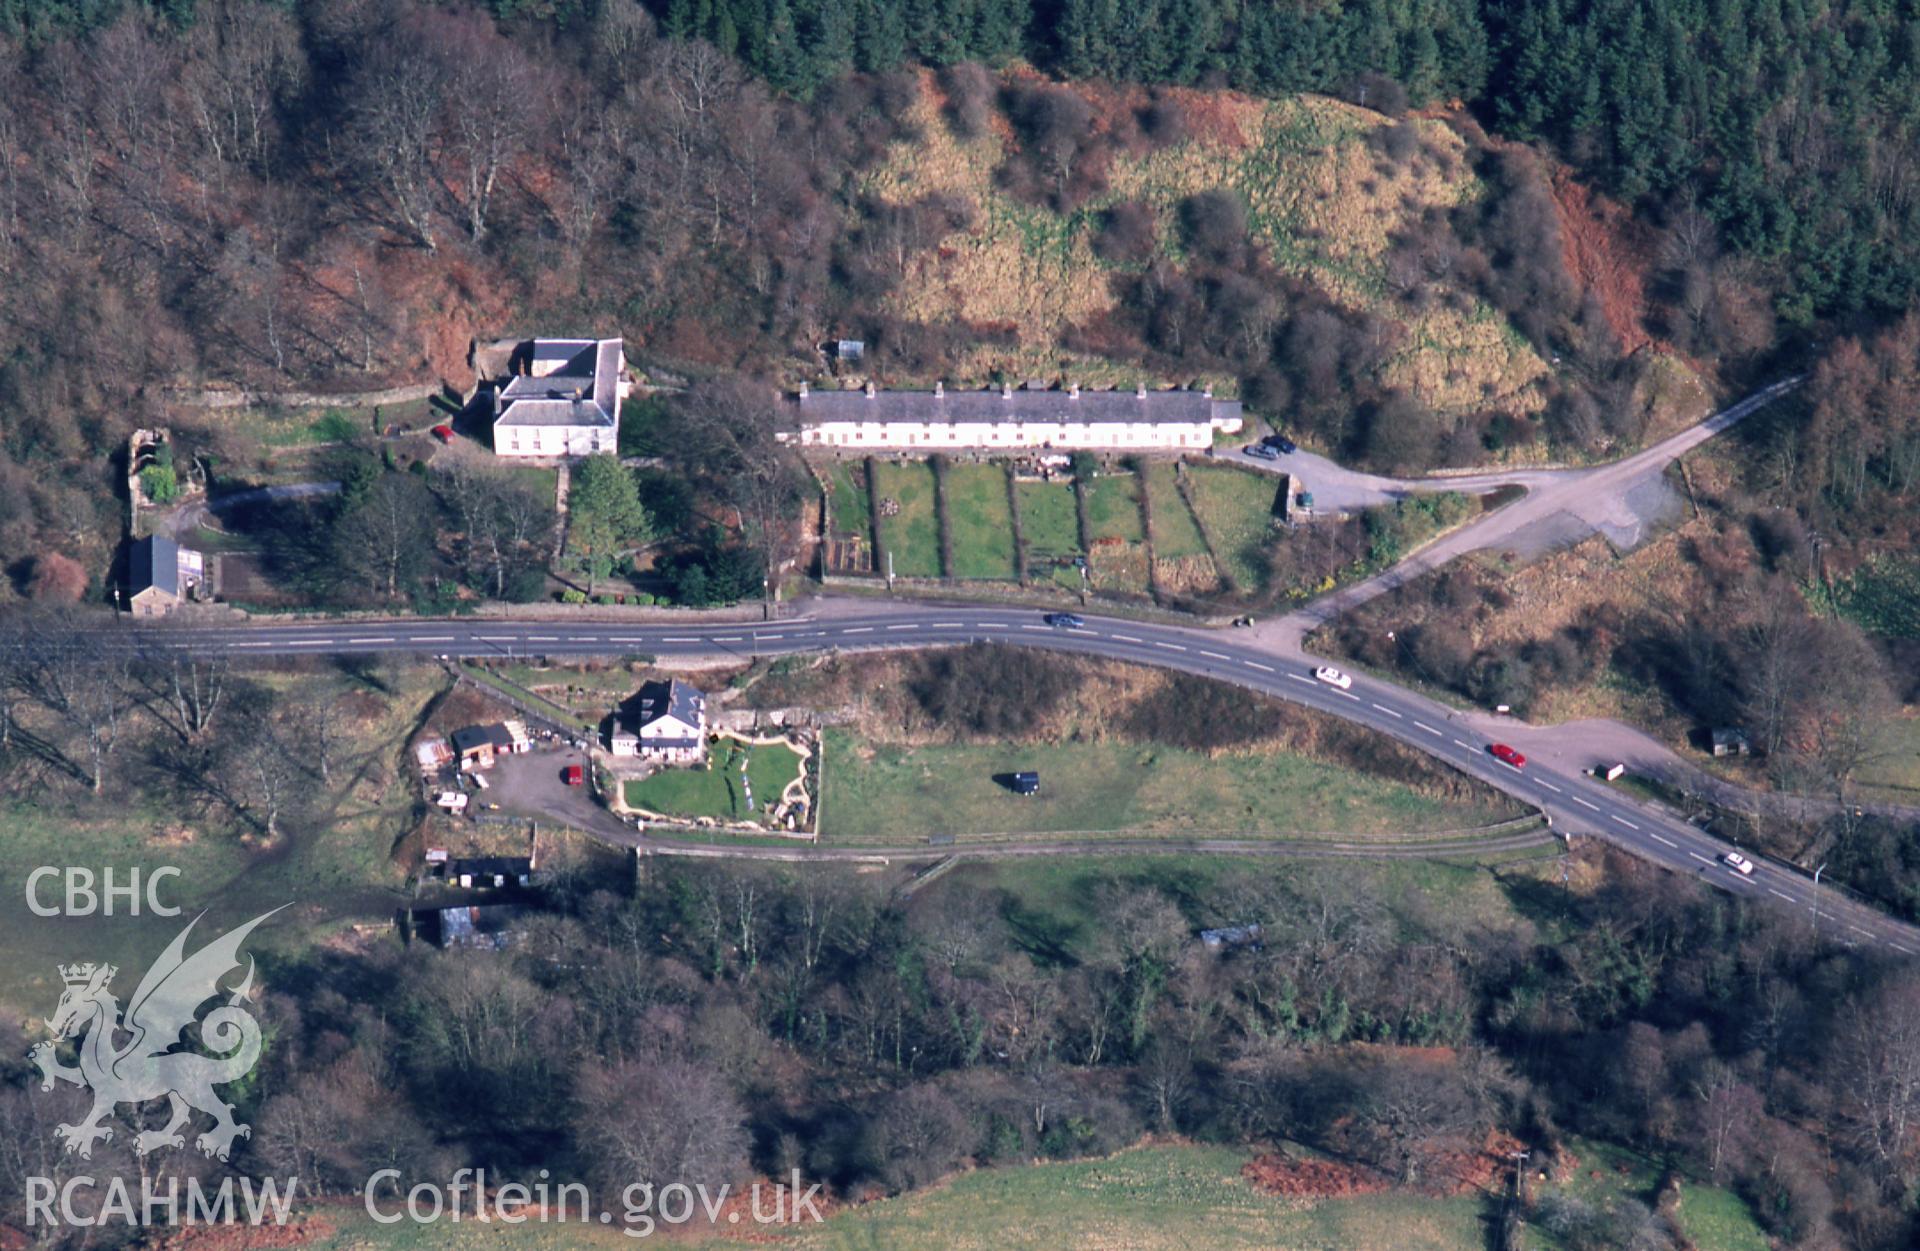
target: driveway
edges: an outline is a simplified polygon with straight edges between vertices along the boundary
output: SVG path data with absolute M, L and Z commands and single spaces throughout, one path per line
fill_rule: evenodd
M 592 766 L 586 753 L 571 748 L 539 746 L 530 753 L 499 757 L 494 769 L 488 773 L 489 789 L 475 794 L 476 801 L 498 803 L 503 811 L 556 822 L 587 830 L 624 829 L 623 825 L 597 803 L 589 785 L 567 786 L 562 779 L 562 772 L 568 765 L 578 765 L 590 773 Z

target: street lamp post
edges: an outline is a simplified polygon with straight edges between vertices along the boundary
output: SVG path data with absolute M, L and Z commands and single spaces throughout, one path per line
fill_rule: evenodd
M 1818 930 L 1818 893 L 1820 877 L 1826 866 L 1824 862 L 1815 869 L 1813 877 L 1813 890 L 1811 898 L 1812 910 L 1812 924 L 1814 933 L 1817 938 Z

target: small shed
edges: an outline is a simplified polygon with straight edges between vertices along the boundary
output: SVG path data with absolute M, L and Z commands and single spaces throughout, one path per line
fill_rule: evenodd
M 1040 776 L 1037 771 L 1023 771 L 1012 774 L 1011 785 L 1014 793 L 1025 796 L 1030 796 L 1039 793 L 1040 787 Z
M 1210 952 L 1218 953 L 1235 948 L 1257 949 L 1262 939 L 1262 928 L 1259 922 L 1202 930 L 1199 936 L 1204 947 Z
M 1734 755 L 1750 755 L 1750 741 L 1747 732 L 1742 727 L 1720 727 L 1712 730 L 1710 736 L 1712 756 L 1719 757 Z
M 864 358 L 865 341 L 848 339 L 839 339 L 834 342 L 834 351 L 837 358 L 842 361 L 859 361 Z
M 531 910 L 518 904 L 486 904 L 440 909 L 435 912 L 437 944 L 444 948 L 463 948 L 489 950 L 501 950 L 515 945 L 519 936 L 512 928 L 515 923 L 531 915 Z
M 487 856 L 452 859 L 448 860 L 445 867 L 445 876 L 449 884 L 465 888 L 501 888 L 512 885 L 529 886 L 534 867 L 532 857 L 500 856 Z

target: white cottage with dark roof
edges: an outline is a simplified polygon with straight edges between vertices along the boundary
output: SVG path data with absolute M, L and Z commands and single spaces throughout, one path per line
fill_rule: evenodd
M 558 458 L 617 452 L 621 404 L 627 393 L 623 340 L 536 339 L 524 345 L 513 355 L 511 376 L 495 390 L 494 450 L 500 456 Z
M 609 736 L 609 747 L 615 756 L 639 757 L 674 764 L 694 763 L 704 756 L 707 725 L 704 693 L 687 683 L 676 680 L 646 682 L 615 718 Z
M 870 383 L 861 391 L 813 391 L 804 384 L 791 402 L 794 429 L 776 436 L 806 446 L 919 450 L 970 449 L 1205 450 L 1217 433 L 1237 433 L 1243 426 L 1242 404 L 1214 398 L 1210 389 L 1108 391 L 1001 387 L 996 389 L 949 391 L 940 383 L 932 391 L 880 390 Z

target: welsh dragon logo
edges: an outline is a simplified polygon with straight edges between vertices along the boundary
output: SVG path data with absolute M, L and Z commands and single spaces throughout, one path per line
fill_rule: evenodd
M 213 1090 L 249 1073 L 261 1052 L 261 1033 L 256 1019 L 242 1007 L 253 984 L 254 966 L 249 956 L 245 980 L 226 994 L 226 1002 L 198 1020 L 200 1042 L 216 1056 L 176 1050 L 203 1003 L 223 993 L 219 981 L 240 965 L 240 945 L 271 911 L 186 954 L 186 941 L 200 918 L 188 923 L 141 979 L 123 1014 L 109 987 L 117 967 L 87 963 L 59 967 L 66 988 L 48 1025 L 55 1037 L 34 1047 L 29 1056 L 43 1072 L 43 1091 L 63 1080 L 93 1091 L 91 1113 L 78 1125 L 60 1124 L 55 1131 L 68 1151 L 90 1159 L 96 1142 L 111 1140 L 114 1130 L 106 1122 L 118 1104 L 144 1104 L 163 1096 L 170 1101 L 170 1119 L 163 1128 L 138 1133 L 134 1147 L 143 1155 L 160 1148 L 185 1146 L 183 1130 L 196 1110 L 212 1116 L 216 1124 L 196 1140 L 202 1151 L 225 1162 L 236 1137 L 250 1137 L 250 1127 L 233 1120 L 233 1108 Z M 79 1037 L 77 1066 L 62 1065 L 56 1057 L 61 1041 Z

